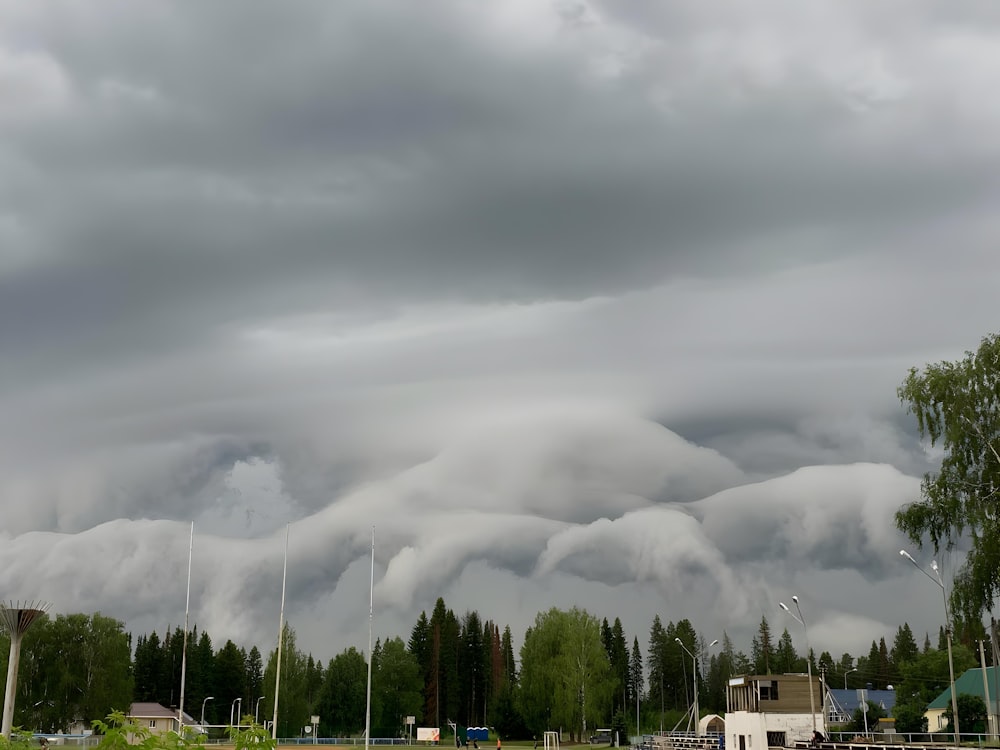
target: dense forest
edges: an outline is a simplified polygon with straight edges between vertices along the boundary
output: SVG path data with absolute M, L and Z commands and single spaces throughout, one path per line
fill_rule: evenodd
M 556 727 L 577 737 L 601 725 L 635 733 L 637 713 L 641 731 L 673 728 L 691 703 L 692 668 L 699 672 L 699 702 L 703 712 L 724 712 L 726 683 L 732 674 L 806 672 L 806 656 L 797 652 L 787 628 L 775 636 L 766 617 L 761 619 L 748 654 L 736 648 L 725 632 L 712 646 L 687 619 L 664 623 L 656 616 L 646 637 L 627 636 L 618 617 L 611 623 L 579 609 L 540 612 L 525 633 L 516 656 L 511 630 L 470 610 L 460 617 L 439 598 L 429 617 L 422 612 L 408 636 L 377 641 L 372 654 L 372 734 L 384 737 L 405 735 L 404 716 L 414 715 L 419 726 L 439 726 L 446 735 L 450 724 L 492 727 L 504 737 L 530 737 Z M 136 701 L 154 701 L 173 708 L 179 704 L 184 630 L 132 636 L 121 622 L 96 613 L 47 616 L 27 633 L 22 650 L 15 724 L 29 730 L 64 731 L 77 721 L 89 722 Z M 364 653 L 351 647 L 324 663 L 298 649 L 294 629 L 287 624 L 283 633 L 278 736 L 299 737 L 312 715 L 320 716 L 320 737 L 358 735 L 364 728 L 368 664 Z M 897 692 L 896 722 L 901 731 L 920 731 L 924 706 L 949 683 L 943 632 L 918 642 L 906 623 L 889 640 L 879 639 L 864 656 L 809 654 L 812 669 L 832 687 L 894 686 Z M 209 634 L 194 627 L 188 637 L 184 708 L 190 716 L 220 726 L 243 715 L 263 723 L 273 716 L 276 648 L 263 655 L 256 645 L 248 649 L 229 640 L 217 646 Z M 957 673 L 978 663 L 968 645 L 954 649 Z M 6 645 L 0 642 L 0 674 L 6 674 Z

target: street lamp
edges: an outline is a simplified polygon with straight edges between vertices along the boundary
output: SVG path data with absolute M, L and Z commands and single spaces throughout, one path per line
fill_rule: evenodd
M 900 555 L 906 559 L 922 573 L 940 587 L 942 593 L 946 618 L 945 629 L 947 644 L 950 678 L 950 687 L 956 748 L 960 742 L 960 730 L 952 650 L 952 640 L 951 619 L 946 588 L 942 578 L 936 561 L 931 561 L 931 568 L 934 572 L 933 576 L 929 573 L 905 550 L 900 550 Z
M 258 723 L 259 705 L 260 701 L 264 699 L 264 696 L 261 696 L 256 699 L 254 717 L 255 724 Z
M 694 688 L 692 711 L 696 737 L 700 737 L 700 713 L 698 693 L 697 664 L 697 656 L 688 649 L 680 639 L 675 637 L 675 642 L 692 658 L 693 666 L 693 690 Z M 697 654 L 702 655 L 704 651 L 714 646 L 720 642 L 715 639 Z
M 200 722 L 203 727 L 205 724 L 205 707 L 207 702 L 215 698 L 211 696 L 207 696 L 209 697 L 204 698 L 202 705 L 201 714 L 201 720 Z
M 844 689 L 846 690 L 848 689 L 847 684 L 847 677 L 851 672 L 855 672 L 859 670 L 856 668 L 851 668 L 844 673 Z
M 805 636 L 807 652 L 806 656 L 807 666 L 807 676 L 809 685 L 810 705 L 813 732 L 816 732 L 814 690 L 811 671 L 811 648 L 809 643 L 808 630 L 801 611 L 797 595 L 793 595 L 792 598 L 798 615 L 792 612 L 784 602 L 779 602 L 779 606 L 789 615 L 803 626 Z
M 231 708 L 231 716 L 230 727 L 235 726 L 234 719 L 234 713 L 237 719 L 239 718 L 238 708 L 236 708 L 238 704 L 241 705 L 242 697 L 237 697 L 233 702 Z

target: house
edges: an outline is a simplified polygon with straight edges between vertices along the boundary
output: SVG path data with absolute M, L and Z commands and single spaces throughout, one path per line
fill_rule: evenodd
M 765 750 L 769 747 L 790 747 L 796 739 L 810 739 L 813 727 L 822 730 L 824 697 L 820 680 L 813 676 L 811 684 L 806 674 L 742 676 L 730 680 L 727 687 L 727 712 L 725 722 L 725 746 L 731 750 Z
M 990 701 L 986 700 L 984 689 L 983 669 L 979 668 L 970 669 L 956 679 L 955 684 L 957 695 L 969 694 L 981 697 L 988 706 L 997 699 L 1000 675 L 995 667 L 988 667 L 986 671 Z M 943 730 L 947 723 L 944 714 L 951 704 L 951 690 L 950 685 L 928 705 L 924 715 L 928 723 L 928 730 L 932 732 Z
M 138 725 L 149 729 L 151 734 L 162 734 L 170 731 L 179 732 L 178 719 L 178 713 L 176 709 L 167 708 L 158 703 L 148 702 L 137 702 L 131 704 L 127 717 Z M 195 731 L 201 732 L 205 731 L 186 711 L 183 715 L 183 722 L 185 727 L 189 727 Z
M 826 705 L 828 724 L 841 725 L 849 723 L 852 719 L 861 702 L 858 689 L 845 689 L 829 688 L 827 692 L 828 698 Z M 884 711 L 886 716 L 891 716 L 896 700 L 896 692 L 892 690 L 874 690 L 868 689 L 866 692 L 868 701 L 874 704 Z

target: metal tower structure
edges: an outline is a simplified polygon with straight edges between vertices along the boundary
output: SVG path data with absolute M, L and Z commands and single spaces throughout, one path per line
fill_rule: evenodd
M 10 634 L 10 648 L 5 697 L 0 732 L 5 739 L 9 740 L 11 736 L 21 644 L 23 635 L 35 621 L 47 611 L 51 605 L 41 601 L 0 603 L 0 626 Z

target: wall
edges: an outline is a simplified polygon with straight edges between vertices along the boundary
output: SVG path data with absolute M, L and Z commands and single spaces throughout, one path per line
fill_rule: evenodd
M 764 750 L 768 749 L 767 732 L 785 732 L 785 744 L 790 744 L 796 740 L 807 740 L 811 738 L 813 722 L 808 712 L 803 714 L 757 713 L 738 711 L 727 714 L 725 724 L 726 750 Z M 822 715 L 818 712 L 815 717 L 817 729 L 822 727 Z M 739 738 L 742 734 L 746 738 L 742 749 Z

